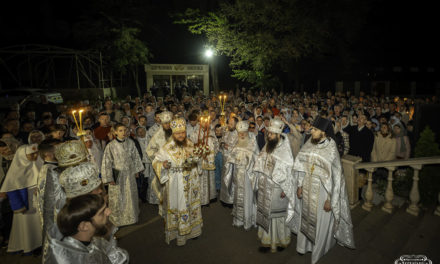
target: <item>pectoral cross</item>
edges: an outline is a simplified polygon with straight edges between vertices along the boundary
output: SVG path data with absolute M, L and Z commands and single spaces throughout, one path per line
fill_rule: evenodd
M 313 173 L 315 168 L 315 164 L 312 164 L 312 165 L 310 169 L 310 175 L 314 174 Z

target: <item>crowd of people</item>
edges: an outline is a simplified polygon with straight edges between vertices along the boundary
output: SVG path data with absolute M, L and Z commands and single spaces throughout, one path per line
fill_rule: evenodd
M 340 159 L 346 154 L 361 157 L 363 162 L 407 159 L 412 156 L 416 140 L 413 133 L 416 99 L 367 95 L 362 92 L 358 97 L 348 93 L 305 94 L 249 91 L 243 89 L 222 94 L 224 102 L 217 95 L 187 94 L 184 89 L 178 96 L 170 95 L 157 97 L 150 93 L 132 99 L 129 95 L 123 100 L 81 101 L 71 105 L 49 103 L 43 96 L 40 104 L 10 110 L 3 115 L 0 142 L 0 242 L 9 252 L 26 255 L 43 254 L 43 263 L 128 263 L 128 252 L 118 247 L 114 235 L 120 227 L 138 223 L 139 203 L 155 204 L 165 223 L 165 242 L 169 244 L 174 239 L 179 246 L 202 234 L 203 220 L 201 207 L 217 201 L 231 208 L 233 219 L 232 225 L 249 230 L 256 228 L 262 252 L 283 250 L 290 244 L 292 232 L 297 235 L 297 250 L 301 255 L 311 251 L 313 264 L 337 243 L 350 248 L 355 248 L 344 177 Z M 421 103 L 438 103 L 437 97 L 420 100 Z M 82 116 L 74 115 L 81 109 Z M 366 183 L 361 181 L 359 187 Z

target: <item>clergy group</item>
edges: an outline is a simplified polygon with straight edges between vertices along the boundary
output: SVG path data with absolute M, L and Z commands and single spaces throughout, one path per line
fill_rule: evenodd
M 256 124 L 233 114 L 217 118 L 214 111 L 194 111 L 185 117 L 165 109 L 153 115 L 154 123 L 148 127 L 140 125 L 131 130 L 130 119 L 110 125 L 110 115 L 105 112 L 99 113 L 99 126 L 89 130 L 79 126 L 75 131 L 77 137 L 63 142 L 54 138 L 40 139 L 17 148 L 0 191 L 7 194 L 14 214 L 8 250 L 29 252 L 42 245 L 43 263 L 129 263 L 128 251 L 118 247 L 114 235 L 119 229 L 139 222 L 140 202 L 157 205 L 157 213 L 164 222 L 165 243 L 182 246 L 203 235 L 202 207 L 216 201 L 231 209 L 232 225 L 250 232 L 255 231 L 260 243 L 259 251 L 276 253 L 285 249 L 296 238 L 296 250 L 301 254 L 311 252 L 311 262 L 315 263 L 336 244 L 354 249 L 353 229 L 339 151 L 335 142 L 332 121 L 318 116 L 310 127 L 307 138 L 298 150 L 292 147 L 292 136 L 283 132 L 291 124 L 282 116 L 269 119 L 264 128 L 264 136 L 249 131 Z

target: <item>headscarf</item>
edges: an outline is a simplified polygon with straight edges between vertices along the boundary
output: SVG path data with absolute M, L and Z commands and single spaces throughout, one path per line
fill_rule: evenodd
M 375 132 L 376 131 L 377 133 L 380 129 L 380 125 L 379 121 L 375 118 L 372 118 L 371 121 L 372 122 L 376 124 Z
M 28 138 L 28 144 L 32 144 L 37 143 L 37 144 L 40 142 L 35 142 L 31 141 L 31 136 L 35 134 L 40 134 L 42 137 L 42 141 L 45 140 L 45 136 L 43 132 L 39 130 L 34 130 L 30 132 Z
M 4 135 L 0 140 L 1 141 L 3 141 L 8 147 L 11 153 L 12 154 L 10 154 L 6 156 L 2 156 L 7 160 L 12 160 L 18 148 L 22 143 L 16 139 L 16 138 L 11 135 L 12 136 L 8 136 Z
M 37 183 L 37 179 L 40 169 L 43 164 L 42 158 L 38 157 L 37 161 L 29 161 L 26 156 L 26 152 L 31 145 L 29 143 L 18 148 L 15 154 L 10 167 L 6 175 L 5 181 L 1 187 L 0 192 L 9 192 L 35 186 Z
M 406 131 L 401 123 L 394 124 L 400 128 L 400 133 L 395 135 L 396 138 L 400 138 L 400 153 L 405 153 L 406 151 L 406 145 L 404 139 L 404 138 L 406 135 Z
M 95 140 L 92 135 L 88 135 L 84 136 L 84 142 L 91 141 L 93 142 L 93 144 L 91 148 L 87 148 L 88 152 L 90 156 L 89 159 L 97 166 L 99 173 L 101 170 L 102 158 L 103 154 Z
M 128 119 L 128 123 L 127 128 L 130 128 L 130 126 L 132 122 L 132 118 L 130 116 L 126 115 L 121 118 L 121 122 L 122 124 L 122 119 L 127 118 Z
M 290 121 L 292 116 L 292 112 L 291 109 L 287 108 L 284 108 L 280 111 L 283 113 L 286 120 Z

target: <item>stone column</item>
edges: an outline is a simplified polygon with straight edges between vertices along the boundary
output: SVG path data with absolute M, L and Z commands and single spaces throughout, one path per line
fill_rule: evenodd
M 393 180 L 393 173 L 395 169 L 395 167 L 389 167 L 385 168 L 388 170 L 388 180 L 387 187 L 385 193 L 385 202 L 382 208 L 382 210 L 388 213 L 392 213 L 393 207 L 392 202 L 394 197 L 392 184 Z
M 355 164 L 362 162 L 362 158 L 355 156 L 349 155 L 345 155 L 341 158 L 343 171 L 344 174 L 346 183 L 349 202 L 350 206 L 351 210 L 359 204 L 359 191 L 358 176 L 359 178 L 358 171 L 354 167 Z
M 373 168 L 369 168 L 365 170 L 369 171 L 368 172 L 368 183 L 366 192 L 365 197 L 366 195 L 366 200 L 362 206 L 363 209 L 370 212 L 373 206 L 372 202 L 373 198 L 373 191 L 372 184 L 373 178 L 372 180 L 372 175 L 375 169 Z
M 411 214 L 415 216 L 417 216 L 419 212 L 419 208 L 418 204 L 420 200 L 419 187 L 418 189 L 419 173 L 420 169 L 421 171 L 422 165 L 413 165 L 411 166 L 414 170 L 413 183 L 410 193 L 410 204 L 406 211 Z

